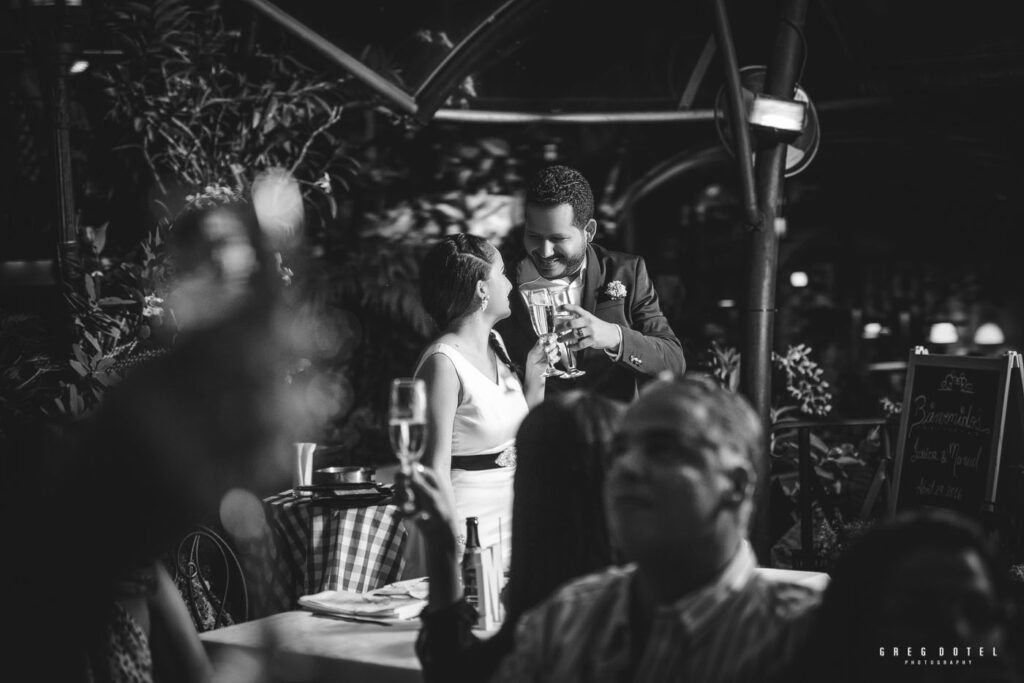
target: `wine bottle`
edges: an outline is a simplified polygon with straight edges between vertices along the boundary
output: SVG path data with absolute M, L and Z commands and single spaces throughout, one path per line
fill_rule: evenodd
M 483 578 L 482 551 L 479 538 L 478 523 L 478 517 L 466 517 L 466 543 L 461 565 L 464 594 L 466 602 L 474 607 L 481 616 L 482 603 L 481 596 Z

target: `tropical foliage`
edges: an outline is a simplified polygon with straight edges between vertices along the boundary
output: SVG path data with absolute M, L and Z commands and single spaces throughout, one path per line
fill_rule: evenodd
M 121 149 L 140 154 L 159 189 L 161 203 L 173 202 L 207 187 L 224 186 L 245 192 L 257 172 L 270 167 L 286 168 L 300 183 L 314 207 L 332 216 L 336 209 L 331 190 L 345 187 L 358 169 L 352 158 L 352 144 L 341 132 L 342 114 L 349 108 L 369 105 L 369 100 L 344 76 L 326 76 L 288 56 L 263 52 L 257 45 L 250 53 L 243 53 L 239 33 L 225 28 L 218 3 L 198 4 L 167 0 L 156 3 L 130 3 L 114 11 L 110 21 L 123 44 L 126 57 L 99 75 L 106 82 L 110 106 L 108 117 L 128 131 Z
M 311 231 L 337 215 L 337 196 L 359 171 L 343 132 L 342 117 L 346 109 L 373 105 L 342 76 L 325 76 L 291 58 L 255 50 L 242 58 L 239 34 L 224 27 L 218 4 L 165 0 L 156 3 L 116 3 L 105 20 L 111 33 L 121 39 L 124 58 L 95 73 L 105 86 L 107 125 L 121 132 L 119 150 L 127 168 L 145 168 L 138 191 L 152 197 L 150 222 L 142 242 L 124 253 L 106 253 L 103 229 L 81 225 L 78 253 L 64 262 L 63 294 L 71 322 L 67 349 L 23 344 L 38 322 L 20 318 L 5 318 L 0 329 L 0 355 L 9 360 L 0 388 L 1 429 L 21 414 L 54 418 L 84 414 L 99 404 L 105 388 L 117 381 L 126 367 L 172 342 L 176 331 L 175 313 L 163 304 L 169 275 L 164 246 L 174 217 L 184 208 L 222 199 L 245 197 L 256 174 L 269 167 L 283 167 L 301 184 L 306 200 Z
M 778 494 L 775 509 L 788 504 L 791 522 L 772 549 L 772 566 L 806 566 L 809 560 L 817 569 L 826 568 L 858 534 L 874 521 L 872 504 L 867 519 L 862 516 L 863 501 L 870 495 L 871 481 L 878 464 L 885 456 L 883 431 L 888 425 L 844 426 L 841 420 L 830 420 L 834 398 L 830 385 L 823 377 L 823 370 L 812 357 L 813 349 L 803 344 L 789 347 L 785 355 L 773 353 L 773 400 L 770 408 L 771 426 L 771 486 Z M 799 478 L 799 429 L 786 427 L 799 422 L 821 424 L 808 432 L 809 455 L 813 471 L 812 510 L 815 557 L 810 560 L 801 554 L 801 524 L 797 511 L 801 493 Z M 735 390 L 738 384 L 741 355 L 736 349 L 712 342 L 702 361 L 712 375 Z M 880 421 L 888 420 L 898 413 L 898 405 L 882 403 Z

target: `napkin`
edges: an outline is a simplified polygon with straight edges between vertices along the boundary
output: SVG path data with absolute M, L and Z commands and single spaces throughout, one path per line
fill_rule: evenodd
M 400 581 L 390 584 L 369 592 L 370 595 L 379 596 L 404 596 L 421 599 L 426 599 L 429 595 L 429 584 L 426 577 L 421 577 Z
M 408 595 L 377 595 L 372 592 L 362 594 L 349 591 L 339 591 L 330 590 L 300 597 L 298 602 L 301 607 L 317 612 L 359 618 L 408 620 L 417 617 L 426 605 L 428 600 Z

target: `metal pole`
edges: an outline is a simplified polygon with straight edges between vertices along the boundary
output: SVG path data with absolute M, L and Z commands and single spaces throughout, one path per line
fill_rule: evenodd
M 74 194 L 69 130 L 70 126 L 70 105 L 67 80 L 69 71 L 71 48 L 67 43 L 59 42 L 55 46 L 53 63 L 51 67 L 52 86 L 50 107 L 52 140 L 53 164 L 55 176 L 56 202 L 56 216 L 59 232 L 58 256 L 62 278 L 66 277 L 66 265 L 68 260 L 75 258 L 77 251 L 77 238 L 75 220 Z
M 812 482 L 815 475 L 811 458 L 811 427 L 804 427 L 798 430 L 798 479 L 800 488 L 799 497 L 799 513 L 801 525 L 801 554 L 803 564 L 797 569 L 812 569 L 811 564 L 814 552 L 813 539 L 813 487 Z
M 755 188 L 754 173 L 750 135 L 742 94 L 738 63 L 724 0 L 712 0 L 715 16 L 715 30 L 718 44 L 721 48 L 725 77 L 725 91 L 728 99 L 730 120 L 735 141 L 737 162 L 739 166 L 742 200 L 745 218 L 748 225 L 753 227 L 759 223 L 760 215 Z
M 766 425 L 770 425 L 771 381 L 775 295 L 778 258 L 778 242 L 774 227 L 775 220 L 779 213 L 785 158 L 787 145 L 783 142 L 762 142 L 758 147 L 755 171 L 760 222 L 750 234 L 749 255 L 750 276 L 744 329 L 740 387 Z M 767 95 L 792 99 L 801 60 L 801 41 L 799 31 L 804 26 L 809 0 L 787 0 L 783 4 L 777 35 L 767 72 L 764 91 Z M 770 537 L 768 507 L 769 442 L 766 429 L 765 457 L 759 469 L 758 489 L 755 495 L 755 515 L 750 533 L 751 541 L 759 558 L 766 562 L 770 554 Z

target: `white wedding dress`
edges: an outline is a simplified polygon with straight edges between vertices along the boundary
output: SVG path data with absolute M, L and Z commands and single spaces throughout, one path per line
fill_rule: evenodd
M 512 508 L 514 472 L 514 446 L 516 433 L 528 409 L 522 386 L 514 371 L 499 358 L 497 362 L 497 381 L 481 372 L 454 347 L 443 343 L 435 343 L 425 350 L 417 367 L 417 373 L 425 360 L 435 354 L 442 354 L 452 362 L 460 381 L 460 400 L 454 417 L 451 458 L 451 480 L 454 491 L 460 544 L 463 548 L 467 517 L 478 517 L 481 546 L 485 548 L 500 543 L 504 565 L 508 568 L 511 552 Z M 473 471 L 460 468 L 460 458 L 489 454 L 497 455 L 505 453 L 499 461 L 508 465 Z M 504 349 L 500 336 L 492 332 L 499 346 Z

